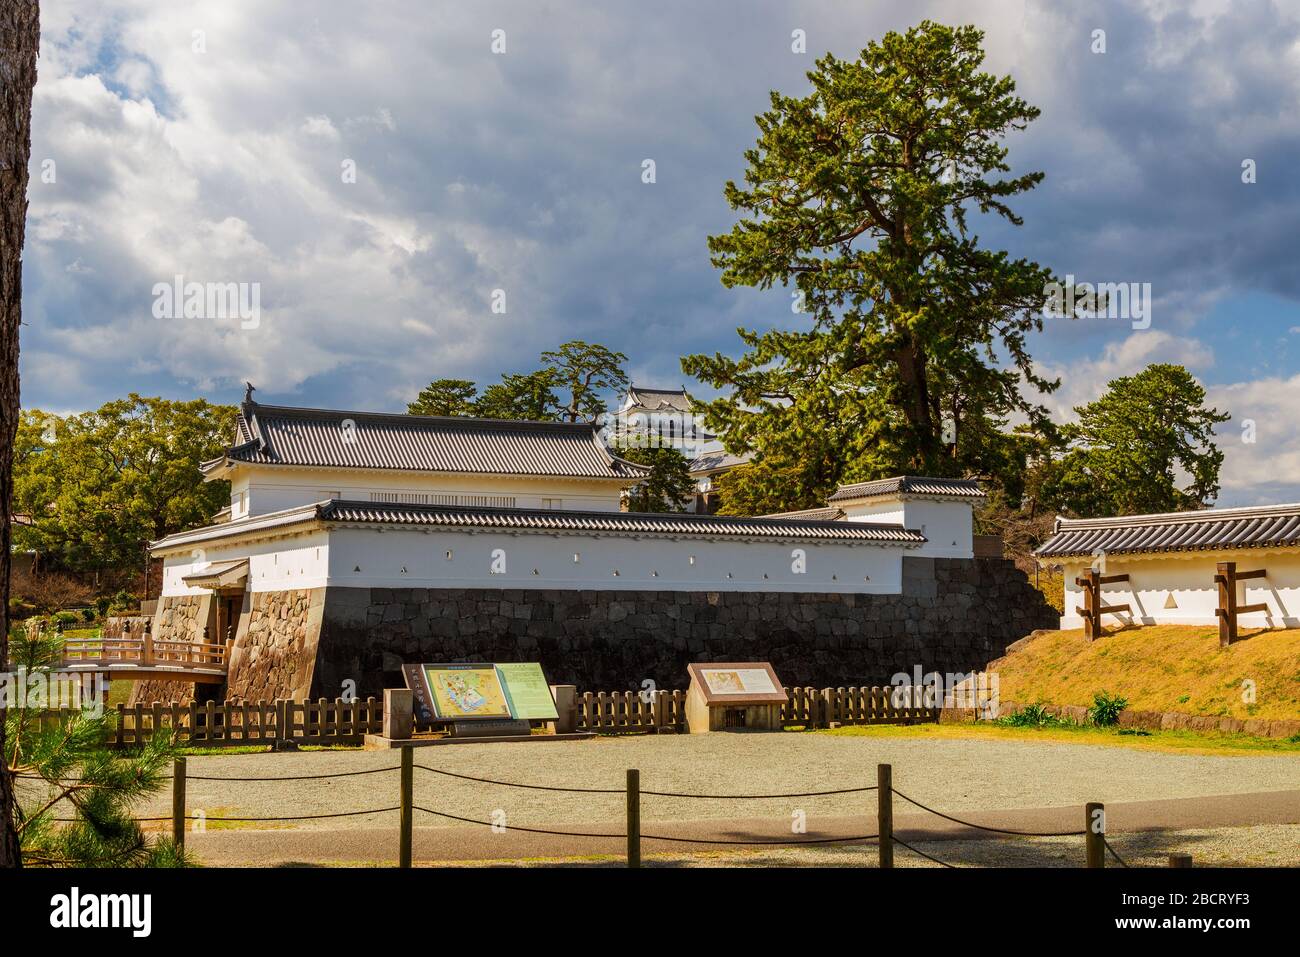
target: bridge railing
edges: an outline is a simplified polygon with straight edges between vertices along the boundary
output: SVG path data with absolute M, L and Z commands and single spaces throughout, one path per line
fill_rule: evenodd
M 130 665 L 142 667 L 159 666 L 170 668 L 188 668 L 208 670 L 227 670 L 233 641 L 217 642 L 197 642 L 157 639 L 146 633 L 142 638 L 98 638 L 65 640 L 63 651 L 63 665 L 68 666 L 99 666 Z

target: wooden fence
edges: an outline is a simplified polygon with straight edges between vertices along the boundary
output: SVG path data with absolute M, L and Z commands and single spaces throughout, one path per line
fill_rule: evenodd
M 255 745 L 286 741 L 307 745 L 360 744 L 367 733 L 379 733 L 382 729 L 382 703 L 373 698 L 351 701 L 320 699 L 313 701 L 240 702 L 236 701 L 177 704 L 119 704 L 116 709 L 117 720 L 110 747 L 137 747 L 158 732 L 173 735 L 177 745 L 196 747 Z
M 934 723 L 938 720 L 939 706 L 927 706 L 919 689 L 913 694 L 909 688 L 889 687 L 832 688 L 791 687 L 787 689 L 787 701 L 782 707 L 782 724 L 786 727 L 826 728 L 845 725 Z M 686 732 L 685 690 L 645 692 L 586 692 L 576 696 L 574 730 L 608 733 Z
M 383 703 L 375 698 L 353 701 L 320 699 L 313 701 L 237 701 L 172 704 L 156 703 L 118 704 L 110 747 L 138 747 L 160 732 L 172 737 L 177 745 L 191 747 L 267 745 L 285 741 L 308 745 L 361 745 L 366 734 L 382 734 Z M 825 728 L 846 725 L 933 723 L 938 720 L 939 708 L 923 699 L 921 688 L 871 687 L 828 688 L 791 687 L 781 713 L 783 727 Z M 574 730 L 605 734 L 686 732 L 685 690 L 646 692 L 586 692 L 575 696 Z M 417 730 L 432 730 L 422 725 Z

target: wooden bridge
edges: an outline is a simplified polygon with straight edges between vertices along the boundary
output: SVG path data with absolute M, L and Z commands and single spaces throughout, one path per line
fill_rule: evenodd
M 220 683 L 226 680 L 233 640 L 218 643 L 171 640 L 157 640 L 147 633 L 142 637 L 71 639 L 65 640 L 60 670 L 65 672 L 106 674 L 111 678 L 130 680 L 162 679 L 198 683 Z

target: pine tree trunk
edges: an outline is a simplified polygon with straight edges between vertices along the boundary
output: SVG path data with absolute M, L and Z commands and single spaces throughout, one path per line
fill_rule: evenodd
M 21 315 L 21 262 L 26 218 L 31 109 L 39 41 L 39 10 L 37 0 L 0 0 L 0 509 L 0 654 L 0 670 L 7 669 L 14 444 L 20 406 L 18 358 Z M 4 701 L 0 698 L 0 867 L 20 867 L 21 858 L 13 816 L 13 782 L 7 766 L 4 727 Z

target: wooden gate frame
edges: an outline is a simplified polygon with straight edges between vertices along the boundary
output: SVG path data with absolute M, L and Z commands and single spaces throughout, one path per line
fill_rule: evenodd
M 1081 588 L 1084 603 L 1083 607 L 1076 607 L 1076 611 L 1083 619 L 1085 639 L 1091 642 L 1102 636 L 1101 619 L 1102 614 L 1117 614 L 1121 612 L 1131 612 L 1131 607 L 1128 603 L 1112 605 L 1102 605 L 1100 592 L 1101 585 L 1130 581 L 1130 577 L 1127 573 L 1105 576 L 1095 569 L 1089 569 L 1083 576 L 1075 578 L 1075 584 Z
M 1238 624 L 1237 617 L 1242 614 L 1269 611 L 1268 603 L 1258 603 L 1246 605 L 1238 605 L 1236 584 L 1240 581 L 1266 578 L 1266 569 L 1258 569 L 1242 572 L 1236 571 L 1236 562 L 1217 562 L 1214 580 L 1217 586 L 1218 598 L 1216 613 L 1218 621 L 1220 645 L 1225 647 L 1238 639 Z

